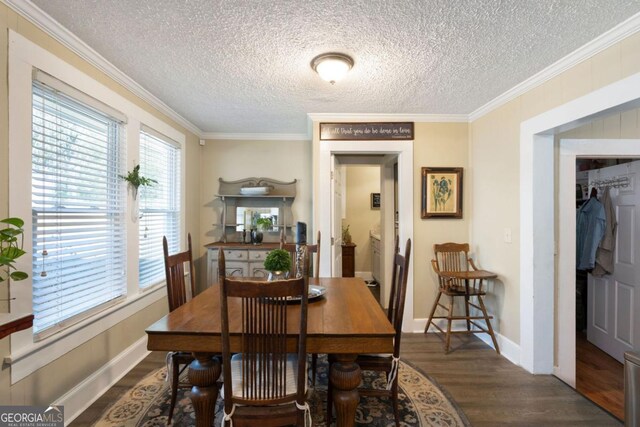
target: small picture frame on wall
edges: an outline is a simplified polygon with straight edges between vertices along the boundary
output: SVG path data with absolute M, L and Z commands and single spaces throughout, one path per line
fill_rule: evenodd
M 453 167 L 422 167 L 421 216 L 423 219 L 428 218 L 462 218 L 463 172 L 463 168 Z
M 380 193 L 371 193 L 371 199 L 370 197 L 371 205 L 371 209 L 380 209 Z

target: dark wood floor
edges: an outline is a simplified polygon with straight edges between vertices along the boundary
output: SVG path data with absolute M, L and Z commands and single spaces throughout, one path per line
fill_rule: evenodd
M 404 334 L 402 346 L 402 358 L 425 372 L 445 388 L 466 414 L 473 426 L 497 426 L 501 425 L 534 426 L 622 426 L 619 421 L 553 376 L 530 374 L 495 353 L 491 348 L 475 337 L 453 338 L 454 350 L 447 355 L 443 353 L 441 340 L 434 334 Z M 165 354 L 152 353 L 73 422 L 71 426 L 91 426 L 109 405 L 118 399 L 126 390 L 151 371 L 163 365 Z
M 442 341 L 434 334 L 408 334 L 403 336 L 402 348 L 403 358 L 427 373 L 446 389 L 466 414 L 473 426 L 517 425 L 522 426 L 558 426 L 562 425 L 589 426 L 621 426 L 620 422 L 555 377 L 548 375 L 532 375 L 497 354 L 477 337 L 458 336 L 452 342 L 455 350 L 446 355 L 442 352 Z
M 624 420 L 624 365 L 588 341 L 584 332 L 577 334 L 576 347 L 576 387 L 577 391 L 605 409 L 621 420 Z

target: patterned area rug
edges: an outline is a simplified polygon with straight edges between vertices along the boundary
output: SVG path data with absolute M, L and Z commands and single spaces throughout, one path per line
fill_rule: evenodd
M 401 362 L 399 373 L 401 426 L 444 426 L 448 427 L 471 426 L 464 414 L 455 403 L 439 385 L 425 374 L 405 362 Z M 107 410 L 94 426 L 101 427 L 146 427 L 167 425 L 167 415 L 170 403 L 170 390 L 169 383 L 165 382 L 166 369 L 162 368 L 155 371 L 141 381 Z M 395 426 L 392 408 L 389 399 L 374 397 L 361 397 L 356 416 L 356 426 L 378 427 Z M 325 412 L 327 385 L 327 359 L 320 357 L 318 363 L 318 374 L 317 383 L 311 398 L 313 425 L 319 427 L 326 427 Z M 191 404 L 189 389 L 180 389 L 173 418 L 173 426 L 195 426 L 195 415 Z M 386 384 L 384 375 L 366 371 L 363 376 L 363 386 L 383 388 Z M 215 427 L 220 426 L 222 417 L 222 400 L 217 401 Z

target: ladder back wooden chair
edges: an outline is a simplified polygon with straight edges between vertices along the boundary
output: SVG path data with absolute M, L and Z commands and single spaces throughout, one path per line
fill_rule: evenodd
M 428 333 L 430 326 L 435 327 L 445 338 L 445 352 L 449 352 L 452 334 L 483 333 L 489 334 L 495 347 L 496 353 L 500 353 L 490 320 L 494 317 L 488 314 L 482 298 L 487 294 L 482 284 L 485 278 L 495 277 L 496 275 L 477 268 L 469 255 L 469 245 L 465 243 L 434 244 L 434 258 L 431 262 L 434 270 L 438 277 L 438 294 L 432 307 L 424 333 Z M 454 315 L 454 300 L 457 296 L 464 298 L 464 315 Z M 452 322 L 461 320 L 466 321 L 466 330 L 458 331 L 452 330 Z M 437 319 L 446 319 L 447 323 L 446 332 L 434 321 Z M 439 301 L 443 295 L 449 297 L 449 304 L 447 307 Z M 471 315 L 471 307 L 480 311 L 480 315 Z M 436 315 L 438 307 L 446 311 L 445 315 Z M 457 275 L 460 277 L 450 277 L 457 272 L 469 273 Z M 471 301 L 471 297 L 476 297 L 477 304 Z M 484 319 L 485 325 L 477 322 Z
M 164 260 L 169 311 L 172 311 L 181 306 L 195 295 L 195 270 L 193 265 L 191 236 L 188 233 L 188 249 L 184 251 L 169 256 L 168 242 L 166 236 L 163 236 L 163 244 Z M 191 388 L 191 384 L 178 381 L 180 376 L 185 369 L 194 359 L 191 352 L 169 352 L 167 355 L 167 360 L 169 367 L 167 375 L 171 376 L 171 400 L 168 417 L 168 423 L 171 424 L 173 412 L 175 408 L 178 388 Z M 189 281 L 187 286 L 185 279 L 185 271 L 188 272 Z M 185 263 L 187 266 L 185 270 Z
M 221 288 L 221 314 L 223 361 L 224 425 L 238 427 L 259 425 L 263 427 L 290 425 L 303 426 L 311 416 L 307 400 L 306 344 L 308 300 L 308 276 L 270 282 L 239 278 L 227 278 L 224 274 L 224 254 L 221 248 L 219 254 L 219 281 Z M 231 341 L 239 344 L 241 348 L 232 355 Z M 292 308 L 298 309 L 299 317 L 289 318 Z M 299 303 L 291 304 L 291 298 L 300 299 Z
M 398 405 L 398 375 L 403 318 L 411 250 L 411 238 L 406 241 L 404 255 L 400 255 L 399 238 L 396 236 L 390 295 L 387 316 L 395 331 L 393 354 L 359 355 L 356 360 L 361 369 L 382 372 L 386 372 L 387 382 L 386 389 L 359 389 L 360 395 L 385 396 L 391 397 L 396 426 L 400 426 L 400 421 Z M 329 383 L 327 398 L 327 425 L 332 419 L 332 388 Z

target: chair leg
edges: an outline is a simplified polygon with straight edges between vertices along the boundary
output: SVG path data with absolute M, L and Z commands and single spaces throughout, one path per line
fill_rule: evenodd
M 454 300 L 453 296 L 449 296 L 450 300 L 450 304 L 449 308 L 447 321 L 448 321 L 446 337 L 445 349 L 445 353 L 449 352 L 451 336 L 452 322 L 453 313 L 454 305 Z
M 311 360 L 312 368 L 312 385 L 315 386 L 316 384 L 316 380 L 317 364 L 318 354 L 314 353 L 312 355 L 312 362 Z
M 501 353 L 500 352 L 498 344 L 496 339 L 494 333 L 490 320 L 481 296 L 478 296 L 478 301 L 482 311 L 487 327 L 487 329 L 490 335 L 496 351 L 499 355 Z
M 442 293 L 443 292 L 439 291 L 434 303 L 428 319 L 428 321 L 425 327 L 424 333 L 427 333 L 432 321 L 439 302 L 440 296 L 441 298 Z
M 178 363 L 174 362 L 173 364 L 171 384 L 171 401 L 168 416 L 167 426 L 168 425 L 172 424 L 172 418 L 174 409 L 176 404 L 178 387 L 179 383 L 180 367 Z
M 333 402 L 332 399 L 332 386 L 330 380 L 328 381 L 327 390 L 327 394 L 326 421 L 326 426 L 330 426 L 332 419 L 332 406 Z M 330 367 L 331 363 L 329 363 L 329 373 L 330 371 Z
M 397 374 L 392 385 L 392 390 L 391 400 L 392 402 L 396 427 L 400 427 L 400 420 L 398 400 L 398 376 Z
M 468 295 L 465 295 L 465 311 L 467 319 L 466 320 L 467 327 L 467 331 L 470 331 L 471 329 L 471 322 L 469 318 L 470 316 L 469 297 Z

